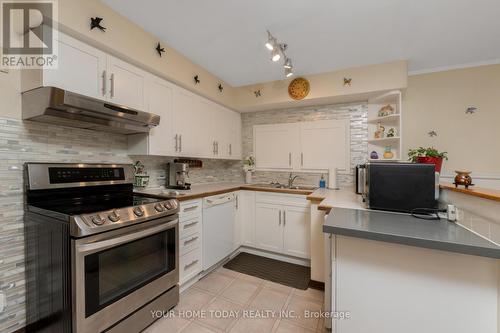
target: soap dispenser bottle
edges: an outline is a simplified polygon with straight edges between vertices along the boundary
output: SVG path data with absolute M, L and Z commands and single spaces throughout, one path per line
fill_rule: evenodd
M 319 187 L 322 188 L 326 188 L 326 181 L 323 174 L 322 173 L 321 178 L 319 182 Z

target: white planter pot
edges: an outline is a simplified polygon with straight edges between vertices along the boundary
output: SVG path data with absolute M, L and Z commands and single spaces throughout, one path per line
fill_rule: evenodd
M 250 184 L 252 181 L 252 173 L 251 171 L 247 171 L 245 175 L 245 183 Z

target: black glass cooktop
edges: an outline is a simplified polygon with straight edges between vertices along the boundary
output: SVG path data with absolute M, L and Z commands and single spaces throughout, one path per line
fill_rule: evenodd
M 50 200 L 33 203 L 31 205 L 39 208 L 68 215 L 75 215 L 95 213 L 115 209 L 151 203 L 162 201 L 159 199 L 153 198 L 130 194 L 120 194 L 114 193 L 112 194 L 107 194 L 76 197 L 58 198 L 54 198 Z

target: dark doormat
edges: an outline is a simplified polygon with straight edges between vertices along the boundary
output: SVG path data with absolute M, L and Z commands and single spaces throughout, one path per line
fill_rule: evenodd
M 225 264 L 223 267 L 228 269 L 267 280 L 295 288 L 305 290 L 308 288 L 310 281 L 310 268 L 308 267 L 298 265 L 242 252 Z

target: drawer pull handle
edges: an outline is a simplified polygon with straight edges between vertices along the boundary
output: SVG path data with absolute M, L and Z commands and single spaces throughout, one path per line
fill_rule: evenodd
M 199 207 L 197 206 L 193 206 L 191 207 L 187 207 L 182 210 L 185 212 L 192 211 L 197 209 Z
M 197 236 L 193 237 L 191 239 L 187 240 L 184 241 L 184 245 L 187 245 L 192 242 L 196 241 L 199 237 Z
M 184 225 L 184 229 L 190 228 L 191 227 L 199 223 L 197 222 L 199 221 L 194 221 L 196 222 L 192 222 Z
M 185 265 L 184 268 L 187 269 L 192 266 L 196 264 L 196 262 L 197 264 L 199 260 L 197 259 L 195 260 L 190 263 Z

